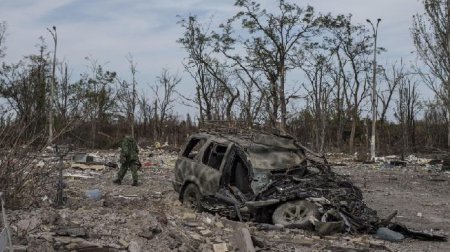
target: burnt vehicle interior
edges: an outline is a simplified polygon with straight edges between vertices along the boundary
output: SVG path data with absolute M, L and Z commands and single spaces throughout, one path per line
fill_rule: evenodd
M 226 149 L 227 151 L 227 146 L 225 145 L 221 145 L 213 142 L 209 144 L 209 145 L 206 149 L 203 155 L 202 162 L 206 165 L 214 169 L 219 170 L 225 155 Z
M 241 157 L 237 155 L 234 159 L 234 160 L 231 166 L 230 173 L 229 185 L 236 188 L 245 195 L 252 194 L 253 194 L 249 181 L 250 181 L 250 176 L 249 169 L 244 162 Z
M 333 172 L 325 157 L 315 153 L 304 147 L 291 138 L 267 134 L 238 139 L 235 135 L 212 134 L 201 137 L 191 137 L 181 155 L 221 173 L 219 190 L 213 195 L 194 195 L 199 202 L 200 209 L 241 221 L 251 221 L 281 225 L 290 228 L 312 229 L 322 235 L 338 232 L 357 233 L 375 233 L 379 227 L 389 227 L 412 238 L 432 240 L 446 240 L 446 237 L 422 233 L 410 230 L 399 224 L 390 222 L 395 214 L 383 219 L 379 218 L 376 211 L 372 209 L 365 204 L 361 190 L 345 177 Z M 190 192 L 198 193 L 201 191 L 197 189 Z
M 207 139 L 197 138 L 193 138 L 188 144 L 183 153 L 183 156 L 188 158 L 190 159 L 194 159 L 197 155 L 201 147 L 205 144 L 206 140 Z

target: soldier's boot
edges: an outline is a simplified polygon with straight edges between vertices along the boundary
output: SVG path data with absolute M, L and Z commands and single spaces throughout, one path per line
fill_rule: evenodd
M 135 163 L 136 162 L 132 162 L 131 166 L 130 164 L 130 168 L 132 175 L 132 177 L 133 181 L 132 186 L 138 186 L 138 178 L 137 167 Z
M 120 169 L 119 170 L 117 174 L 117 178 L 112 182 L 115 184 L 120 185 L 122 180 L 125 175 L 127 171 L 128 167 L 126 163 L 121 163 Z

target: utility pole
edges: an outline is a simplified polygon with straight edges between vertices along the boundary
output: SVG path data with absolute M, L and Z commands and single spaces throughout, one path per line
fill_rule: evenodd
M 450 0 L 447 0 L 447 47 L 448 45 L 447 52 L 447 65 L 448 69 L 447 84 L 447 115 L 448 123 L 447 121 L 448 135 L 448 148 L 450 148 Z
M 49 143 L 50 145 L 53 140 L 53 107 L 55 94 L 56 78 L 55 76 L 56 62 L 57 38 L 56 27 L 54 26 L 53 25 L 52 30 L 48 28 L 46 29 L 49 31 L 53 38 L 54 42 L 53 65 L 52 72 L 52 80 L 50 90 L 49 112 L 49 126 L 48 145 Z
M 371 151 L 371 160 L 374 161 L 376 156 L 376 142 L 375 144 L 376 138 L 376 131 L 377 109 L 377 101 L 376 80 L 376 76 L 377 64 L 376 60 L 377 48 L 377 43 L 378 27 L 381 20 L 379 17 L 375 26 L 374 25 L 369 19 L 366 20 L 371 26 L 373 30 L 374 44 L 373 68 L 372 89 L 372 118 Z

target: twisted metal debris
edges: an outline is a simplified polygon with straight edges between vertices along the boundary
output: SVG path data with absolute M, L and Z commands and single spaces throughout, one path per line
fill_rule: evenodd
M 300 144 L 292 137 L 264 133 L 247 132 L 243 134 L 201 133 L 191 136 L 180 153 L 175 169 L 174 189 L 180 193 L 180 199 L 188 206 L 206 210 L 243 221 L 252 221 L 277 224 L 277 222 L 287 227 L 312 228 L 319 233 L 324 235 L 336 232 L 359 233 L 375 233 L 381 227 L 389 226 L 410 237 L 432 240 L 446 240 L 446 237 L 422 234 L 390 222 L 396 213 L 385 219 L 379 218 L 376 211 L 365 204 L 361 190 L 345 177 L 334 173 L 324 157 L 313 152 Z

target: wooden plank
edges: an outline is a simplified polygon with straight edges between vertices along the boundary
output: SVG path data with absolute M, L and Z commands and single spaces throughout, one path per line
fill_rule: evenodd
M 83 179 L 92 179 L 96 178 L 94 176 L 90 176 L 81 174 L 75 174 L 67 173 L 63 175 L 65 178 L 69 178 L 76 179 L 76 178 Z

